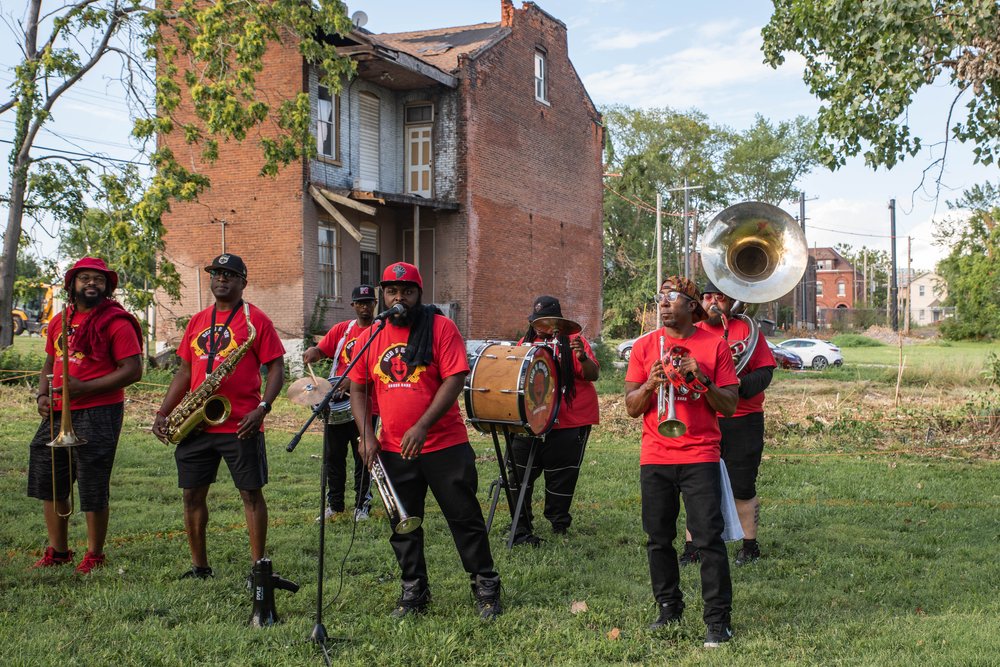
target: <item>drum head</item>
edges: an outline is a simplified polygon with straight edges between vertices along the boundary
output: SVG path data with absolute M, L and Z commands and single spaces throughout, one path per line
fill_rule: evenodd
M 553 356 L 547 347 L 538 346 L 532 348 L 523 367 L 523 392 L 524 398 L 522 420 L 532 435 L 542 435 L 551 430 L 557 416 L 559 404 L 559 372 Z

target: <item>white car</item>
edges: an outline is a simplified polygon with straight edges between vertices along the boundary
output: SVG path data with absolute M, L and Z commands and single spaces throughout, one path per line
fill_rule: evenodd
M 829 342 L 817 339 L 807 338 L 793 338 L 779 343 L 779 347 L 790 351 L 800 357 L 804 366 L 819 370 L 826 369 L 830 364 L 840 367 L 843 363 L 843 357 L 839 348 Z

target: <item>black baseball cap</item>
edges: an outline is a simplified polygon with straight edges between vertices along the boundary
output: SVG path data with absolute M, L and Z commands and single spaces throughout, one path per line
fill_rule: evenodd
M 376 301 L 375 290 L 373 286 L 367 284 L 363 284 L 354 288 L 352 292 L 352 302 L 371 301 Z
M 709 278 L 706 282 L 701 290 L 702 294 L 711 293 L 715 293 L 724 294 L 720 289 L 715 286 L 713 282 Z
M 245 279 L 247 278 L 247 268 L 242 258 L 234 254 L 224 253 L 214 258 L 210 264 L 203 269 L 207 272 L 217 269 L 230 271 L 239 275 Z

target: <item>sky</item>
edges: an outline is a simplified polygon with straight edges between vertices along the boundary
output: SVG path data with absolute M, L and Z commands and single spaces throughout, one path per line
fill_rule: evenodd
M 819 105 L 802 81 L 802 59 L 791 55 L 777 71 L 763 63 L 760 31 L 771 15 L 772 4 L 764 0 L 721 0 L 694 3 L 658 0 L 539 0 L 538 6 L 567 24 L 570 56 L 591 97 L 599 106 L 615 104 L 703 111 L 712 123 L 745 131 L 758 113 L 773 122 L 815 115 Z M 806 197 L 806 237 L 810 246 L 833 246 L 840 243 L 890 250 L 889 199 L 896 199 L 897 250 L 900 269 L 907 265 L 907 236 L 912 240 L 912 268 L 929 271 L 946 250 L 933 244 L 934 223 L 952 214 L 944 202 L 959 198 L 965 188 L 997 177 L 997 169 L 973 165 L 971 149 L 952 142 L 940 195 L 936 197 L 933 185 L 920 189 L 925 169 L 939 154 L 951 89 L 943 86 L 923 91 L 910 111 L 910 125 L 930 148 L 890 170 L 870 170 L 857 158 L 833 173 L 819 167 L 800 182 Z M 127 137 L 131 124 L 123 102 L 115 97 L 116 87 L 108 82 L 118 68 L 110 66 L 83 81 L 56 107 L 52 127 L 38 137 L 38 145 L 82 152 L 99 151 L 120 159 L 136 159 L 137 152 Z M 365 28 L 373 32 L 397 32 L 499 21 L 501 0 L 464 0 L 460 2 L 397 0 L 350 1 L 349 12 L 364 11 L 368 18 Z M 5 26 L 0 26 L 0 86 L 10 83 L 18 56 Z M 13 131 L 12 113 L 0 117 L 0 151 L 7 155 Z M 54 247 L 50 228 L 30 230 L 37 250 L 50 253 Z M 24 14 L 23 2 L 0 0 L 0 14 L 8 21 Z M 782 203 L 782 207 L 797 217 L 798 201 Z M 10 176 L 5 168 L 0 175 L 0 185 L 6 193 Z M 6 210 L 0 202 L 0 213 L 6 221 Z

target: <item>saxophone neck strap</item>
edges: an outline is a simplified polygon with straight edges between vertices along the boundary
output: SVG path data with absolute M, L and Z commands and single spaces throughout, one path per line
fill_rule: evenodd
M 217 331 L 216 326 L 217 305 L 213 305 L 212 313 L 211 326 L 209 333 L 207 354 L 206 375 L 212 374 L 215 358 L 219 350 L 224 333 L 229 327 L 236 314 L 245 306 L 244 302 L 241 298 L 238 303 L 234 305 L 223 325 Z M 249 327 L 249 312 L 247 312 L 247 323 Z

